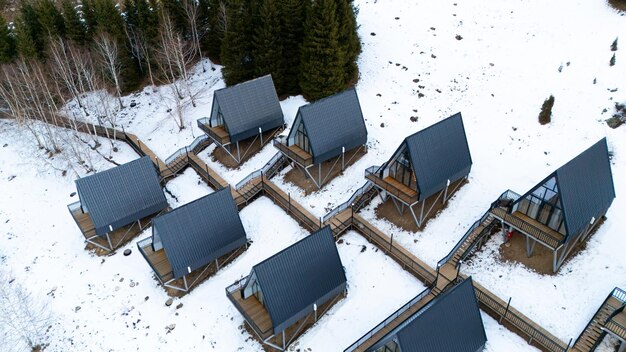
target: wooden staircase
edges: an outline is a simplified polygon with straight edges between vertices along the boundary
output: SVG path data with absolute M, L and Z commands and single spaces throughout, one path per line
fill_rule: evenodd
M 571 351 L 582 352 L 590 352 L 595 350 L 607 333 L 607 330 L 618 334 L 621 332 L 626 335 L 626 331 L 610 319 L 617 313 L 621 313 L 625 304 L 624 299 L 623 290 L 616 288 L 605 300 L 573 345 Z M 615 330 L 611 328 L 619 328 Z
M 483 221 L 464 239 L 463 243 L 459 246 L 450 260 L 449 263 L 456 267 L 460 260 L 467 258 L 467 256 L 484 244 L 489 237 L 491 230 L 496 223 L 493 214 L 489 213 L 484 221 Z

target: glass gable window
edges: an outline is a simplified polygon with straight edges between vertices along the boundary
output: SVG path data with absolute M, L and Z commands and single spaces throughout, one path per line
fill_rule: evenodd
M 558 187 L 555 177 L 552 177 L 542 185 L 538 187 L 523 199 L 518 202 L 512 211 L 518 211 L 560 233 L 565 235 L 565 229 L 562 209 L 559 198 Z
M 410 188 L 416 189 L 416 183 L 415 178 L 410 160 L 408 156 L 408 152 L 404 149 L 399 155 L 391 164 L 389 167 L 389 175 L 398 181 Z
M 399 346 L 395 340 L 392 340 L 390 341 L 384 345 L 376 349 L 374 352 L 401 352 Z
M 299 147 L 306 152 L 310 154 L 310 147 L 308 138 L 304 129 L 304 124 L 300 123 L 297 129 L 295 137 L 295 144 Z

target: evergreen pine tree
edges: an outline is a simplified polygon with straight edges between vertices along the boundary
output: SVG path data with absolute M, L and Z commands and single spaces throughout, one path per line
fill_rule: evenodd
M 188 21 L 186 17 L 183 5 L 180 0 L 161 0 L 162 9 L 169 15 L 176 29 L 184 38 L 188 38 L 189 28 Z
M 44 34 L 35 9 L 31 3 L 27 2 L 22 2 L 20 5 L 20 12 L 18 21 L 18 28 L 16 37 L 18 52 L 26 57 L 34 57 L 33 52 L 40 58 L 45 57 L 45 41 Z
M 227 5 L 227 19 L 228 23 L 222 44 L 221 55 L 221 61 L 224 66 L 222 71 L 227 84 L 232 85 L 254 78 L 254 70 L 252 54 L 253 50 L 252 40 L 248 35 L 251 22 L 251 16 L 247 2 L 244 0 L 230 0 Z
M 42 29 L 43 38 L 45 46 L 49 38 L 61 37 L 65 37 L 65 24 L 64 19 L 53 0 L 38 0 L 35 4 L 35 11 L 36 11 L 38 20 Z
M 138 28 L 138 19 L 137 8 L 135 0 L 124 0 L 123 4 L 124 12 L 124 20 L 127 27 Z M 137 0 L 138 3 L 142 0 Z
M 16 39 L 16 50 L 18 54 L 25 58 L 29 59 L 38 57 L 38 53 L 37 46 L 31 35 L 28 27 L 23 19 L 19 18 L 15 23 Z
M 304 0 L 283 0 L 280 8 L 281 14 L 281 33 L 280 37 L 283 56 L 280 61 L 282 75 L 274 79 L 276 85 L 282 87 L 283 92 L 287 94 L 294 95 L 299 94 L 301 90 L 299 84 L 300 62 L 301 55 L 300 48 L 304 37 L 305 7 Z
M 79 14 L 74 3 L 70 0 L 61 0 L 61 7 L 65 23 L 65 29 L 67 38 L 75 42 L 80 45 L 84 45 L 86 40 L 86 29 L 83 23 L 80 18 Z
M 338 24 L 335 0 L 318 0 L 310 3 L 306 11 L 306 15 L 303 44 L 301 49 L 300 80 L 300 86 L 305 99 L 316 100 L 331 95 L 340 91 L 344 88 L 344 66 L 345 62 L 343 52 L 339 44 Z
M 339 22 L 339 40 L 344 56 L 344 71 L 345 75 L 344 80 L 344 84 L 347 85 L 354 81 L 357 77 L 358 68 L 356 62 L 361 50 L 360 40 L 357 33 L 357 28 L 356 15 L 353 0 L 337 0 L 337 14 Z
M 254 56 L 255 76 L 261 76 L 272 73 L 273 81 L 280 96 L 285 93 L 283 74 L 281 65 L 282 51 L 281 40 L 280 15 L 277 4 L 278 0 L 263 0 L 259 10 L 260 18 L 260 25 L 254 38 L 255 53 Z
M 13 61 L 16 55 L 15 40 L 10 30 L 4 17 L 0 15 L 0 63 L 9 63 Z
M 139 29 L 141 33 L 147 40 L 153 44 L 155 43 L 158 37 L 160 28 L 159 7 L 158 3 L 156 1 L 136 0 L 136 6 Z
M 201 44 L 205 53 L 214 61 L 221 62 L 221 52 L 222 42 L 224 35 L 225 28 L 223 8 L 224 4 L 221 0 L 201 0 L 200 4 L 202 9 L 206 2 L 206 14 L 201 13 L 201 17 L 206 16 L 207 33 L 202 37 Z
M 85 28 L 85 38 L 86 42 L 92 41 L 95 35 L 97 27 L 97 18 L 96 16 L 94 0 L 81 0 L 82 8 L 82 17 Z

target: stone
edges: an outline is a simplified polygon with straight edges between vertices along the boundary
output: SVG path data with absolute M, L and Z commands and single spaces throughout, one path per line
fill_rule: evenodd
M 410 119 L 412 122 L 416 122 L 418 121 L 418 117 L 416 116 L 411 116 Z
M 74 197 L 76 194 L 76 192 L 72 192 L 71 194 L 70 192 L 70 197 Z
M 176 309 L 179 309 L 183 307 L 183 303 L 179 303 L 176 307 Z
M 173 299 L 171 298 L 169 298 L 165 303 L 166 306 L 168 307 L 172 305 L 173 303 Z
M 129 256 L 132 252 L 132 250 L 130 249 L 126 249 L 125 251 L 124 249 L 123 255 L 125 256 Z
M 385 126 L 384 122 L 383 124 L 382 122 L 380 125 L 381 128 L 384 128 Z
M 166 326 L 166 329 L 168 333 L 175 329 L 176 325 L 177 324 L 172 323 L 172 324 Z

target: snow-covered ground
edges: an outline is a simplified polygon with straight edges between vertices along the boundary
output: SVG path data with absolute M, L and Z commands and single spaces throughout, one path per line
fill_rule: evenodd
M 616 37 L 626 38 L 626 19 L 599 0 L 514 0 L 450 1 L 356 0 L 363 50 L 359 60 L 360 78 L 357 89 L 368 129 L 368 154 L 320 191 L 306 196 L 278 176 L 275 181 L 317 216 L 346 200 L 363 182 L 363 168 L 386 161 L 404 137 L 461 110 L 474 163 L 468 184 L 456 193 L 446 209 L 420 233 L 408 233 L 373 215 L 377 200 L 361 213 L 431 266 L 444 256 L 494 199 L 508 188 L 521 193 L 605 135 L 613 155 L 612 168 L 617 196 L 604 223 L 583 252 L 567 263 L 557 276 L 541 276 L 518 265 L 502 264 L 490 252 L 498 244 L 495 239 L 464 271 L 503 298 L 512 297 L 512 304 L 564 340 L 576 337 L 613 286 L 625 286 L 626 257 L 619 253 L 625 243 L 620 231 L 626 227 L 623 214 L 626 209 L 626 127 L 610 130 L 603 121 L 610 117 L 615 102 L 625 102 L 626 58 L 621 43 L 615 66 L 609 68 L 610 45 Z M 243 320 L 224 296 L 224 287 L 245 274 L 253 264 L 305 236 L 305 231 L 266 198 L 260 198 L 241 212 L 244 225 L 254 243 L 246 253 L 180 301 L 185 305 L 179 310 L 163 306 L 166 296 L 137 250 L 130 256 L 94 257 L 84 250 L 83 239 L 64 205 L 75 201 L 74 173 L 63 178 L 55 163 L 42 158 L 27 134 L 18 134 L 14 124 L 0 121 L 0 264 L 36 295 L 47 301 L 57 320 L 50 333 L 50 350 L 233 350 L 258 351 L 261 347 L 238 329 Z M 421 284 L 352 232 L 338 246 L 350 282 L 350 295 L 301 338 L 298 348 L 339 351 L 421 290 Z M 209 114 L 214 90 L 225 86 L 218 70 L 203 72 L 199 65 L 192 70 L 192 89 L 198 93 L 197 107 L 186 106 L 182 131 L 175 125 L 167 87 L 150 88 L 124 98 L 126 108 L 118 114 L 117 122 L 136 135 L 163 159 L 201 134 L 194 121 Z M 166 185 L 178 200 L 168 197 L 173 208 L 211 192 L 190 169 Z M 491 351 L 533 351 L 524 341 L 483 314 Z M 231 185 L 266 163 L 276 150 L 270 145 L 235 171 L 208 161 Z M 551 124 L 539 126 L 537 117 L 541 104 L 552 93 L 556 98 Z M 306 102 L 299 96 L 281 102 L 288 125 L 292 122 L 298 107 Z M 118 164 L 137 158 L 127 146 L 119 145 L 120 151 L 112 154 Z M 101 170 L 114 166 L 93 152 L 94 169 Z M 164 327 L 174 322 L 177 327 L 168 335 Z M 110 155 L 107 144 L 101 142 L 103 155 Z M 361 254 L 357 244 L 369 247 Z M 209 149 L 200 156 L 208 160 Z M 387 287 L 402 288 L 390 293 Z

